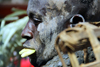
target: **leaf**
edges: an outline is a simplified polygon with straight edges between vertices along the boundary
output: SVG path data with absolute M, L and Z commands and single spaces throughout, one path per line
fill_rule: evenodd
M 18 11 L 27 11 L 25 10 L 24 10 L 16 8 L 12 8 L 12 11 L 15 11 L 13 12 Z
M 17 11 L 11 14 L 6 16 L 4 19 L 10 17 L 18 16 L 21 15 L 26 14 L 26 11 Z
M 25 26 L 28 21 L 28 16 L 25 17 L 15 22 L 13 22 L 7 25 L 1 29 L 1 33 L 3 37 L 2 38 L 4 43 L 4 47 L 6 47 L 7 44 L 10 40 L 15 33 L 16 35 L 16 32 L 23 28 L 24 26 L 25 28 Z M 20 34 L 19 33 L 19 35 L 20 35 Z
M 5 21 L 17 20 L 19 18 L 17 16 L 21 15 L 26 14 L 26 11 L 24 10 L 15 9 L 17 10 L 15 12 L 11 14 L 6 16 L 5 18 L 0 20 L 0 21 L 4 21 L 7 22 Z M 6 24 L 2 22 L 1 22 L 1 28 Z M 18 10 L 19 10 L 19 11 L 18 12 Z
M 16 17 L 11 17 L 5 18 L 2 20 L 9 21 L 18 20 L 19 18 L 15 16 Z
M 4 46 L 3 47 L 5 48 L 7 44 L 10 40 L 12 36 L 13 36 L 17 29 L 14 29 L 14 28 L 9 31 L 11 32 L 8 32 L 8 35 L 4 43 Z
M 2 20 L 1 23 L 1 28 L 4 27 L 5 23 L 5 20 Z

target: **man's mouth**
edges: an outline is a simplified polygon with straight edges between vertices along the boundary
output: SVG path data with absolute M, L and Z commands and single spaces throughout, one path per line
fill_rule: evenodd
M 22 49 L 19 53 L 20 54 L 22 58 L 29 56 L 31 60 L 30 59 L 31 64 L 37 67 L 43 66 L 44 65 L 49 61 L 52 59 L 54 58 L 51 58 L 47 60 L 40 60 L 38 63 L 37 60 L 39 60 L 37 54 L 36 56 L 37 50 L 38 49 L 34 49 L 38 47 L 34 47 L 33 44 L 31 46 L 31 40 L 29 41 L 25 41 L 27 42 L 23 43 L 23 46 L 26 47 Z M 40 50 L 40 49 L 39 48 L 39 50 Z M 41 58 L 42 58 L 42 57 L 41 56 Z
M 38 47 L 38 45 L 34 45 L 34 43 L 32 39 L 28 40 L 27 40 L 23 43 L 23 47 L 25 47 L 18 53 L 20 54 L 22 58 L 29 56 L 33 54 L 37 51 Z
M 35 53 L 36 51 L 33 47 L 31 44 L 30 46 L 31 40 L 27 41 L 27 40 L 23 43 L 23 47 L 26 47 L 22 49 L 19 53 L 20 54 L 22 58 L 29 56 Z

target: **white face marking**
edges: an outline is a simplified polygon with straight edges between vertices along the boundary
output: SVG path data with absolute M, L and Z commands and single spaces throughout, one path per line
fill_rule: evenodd
M 41 31 L 44 27 L 45 26 L 44 23 L 40 23 L 38 26 L 37 31 Z

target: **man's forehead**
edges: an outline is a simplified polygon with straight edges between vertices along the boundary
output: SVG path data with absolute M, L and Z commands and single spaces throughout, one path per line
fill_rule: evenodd
M 65 1 L 66 0 L 29 0 L 28 6 L 27 10 L 30 11 L 28 10 L 39 12 L 37 11 L 43 8 L 46 8 L 44 9 L 49 8 L 54 8 L 55 5 L 59 10 L 61 8 Z
M 48 0 L 29 0 L 27 10 L 27 12 L 28 16 L 30 12 L 33 13 L 39 13 L 41 9 L 47 8 L 46 7 L 47 3 L 48 5 Z
M 49 0 L 49 2 L 48 2 L 50 7 L 52 7 L 53 9 L 54 5 L 59 9 L 61 9 L 61 7 L 65 4 L 63 3 L 67 0 Z
M 29 0 L 28 6 L 29 5 L 30 5 L 34 7 L 41 7 L 47 4 L 49 0 Z

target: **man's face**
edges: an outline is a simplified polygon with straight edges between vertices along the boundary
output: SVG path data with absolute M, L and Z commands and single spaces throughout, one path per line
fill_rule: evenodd
M 79 9 L 82 9 L 80 8 L 77 10 L 76 6 L 77 7 L 79 3 L 78 4 L 78 0 L 74 0 L 76 2 L 73 2 L 73 0 L 67 1 L 63 0 L 29 0 L 27 11 L 28 17 L 29 15 L 29 20 L 26 26 L 22 32 L 22 37 L 27 39 L 27 40 L 23 45 L 23 46 L 29 48 L 34 49 L 36 50 L 36 54 L 35 52 L 34 54 L 30 56 L 30 60 L 33 65 L 37 67 L 38 66 L 40 66 L 44 64 L 55 56 L 57 55 L 57 53 L 54 47 L 55 40 L 58 34 L 67 27 L 69 19 L 75 14 L 79 13 Z

